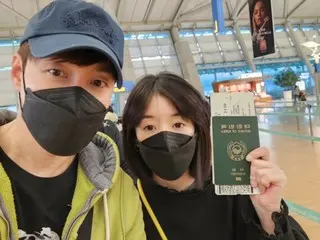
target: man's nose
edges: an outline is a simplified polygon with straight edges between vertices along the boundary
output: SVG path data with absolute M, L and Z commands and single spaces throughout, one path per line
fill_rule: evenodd
M 89 81 L 87 81 L 80 76 L 80 75 L 77 74 L 73 76 L 72 77 L 70 82 L 71 86 L 80 87 L 84 89 L 86 89 L 88 87 L 88 83 L 87 82 Z

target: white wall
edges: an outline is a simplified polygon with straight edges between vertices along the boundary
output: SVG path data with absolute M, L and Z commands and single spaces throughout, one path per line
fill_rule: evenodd
M 3 68 L 11 66 L 12 57 L 15 52 L 16 51 L 17 51 L 18 46 L 13 47 L 10 43 L 9 40 L 7 44 L 1 43 L 0 50 L 0 106 L 6 106 L 15 105 L 17 102 L 16 93 L 13 87 L 12 80 L 11 82 L 10 70 L 3 70 Z
M 123 112 L 127 99 L 129 96 L 130 92 L 123 92 L 125 93 L 120 93 L 119 96 L 120 114 L 121 117 L 123 113 Z

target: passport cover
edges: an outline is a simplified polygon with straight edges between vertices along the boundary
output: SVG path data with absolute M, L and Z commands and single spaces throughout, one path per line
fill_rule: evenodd
M 214 169 L 215 185 L 250 185 L 250 163 L 245 160 L 246 156 L 253 150 L 260 146 L 259 139 L 258 122 L 256 116 L 214 116 L 212 117 L 213 145 Z

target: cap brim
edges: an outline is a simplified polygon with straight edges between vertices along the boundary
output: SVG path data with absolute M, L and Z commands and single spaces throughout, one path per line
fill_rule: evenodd
M 120 65 L 118 59 L 111 49 L 107 45 L 95 38 L 87 35 L 77 34 L 53 34 L 29 39 L 28 42 L 29 43 L 32 55 L 37 58 L 45 58 L 66 51 L 71 50 L 88 48 L 96 50 L 106 55 L 114 65 L 116 69 L 117 73 L 117 87 L 121 88 L 123 83 L 123 79 Z

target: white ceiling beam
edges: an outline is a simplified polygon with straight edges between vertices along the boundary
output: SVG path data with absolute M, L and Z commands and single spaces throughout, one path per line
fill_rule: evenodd
M 288 16 L 289 6 L 289 0 L 284 0 L 283 16 L 283 18 L 286 18 L 287 14 Z
M 233 12 L 232 16 L 231 20 L 232 19 L 236 20 L 246 6 L 247 6 L 248 2 L 247 0 L 238 0 L 235 8 Z
M 16 16 L 26 21 L 30 20 L 29 19 L 29 18 L 22 14 L 6 4 L 1 1 L 0 2 L 0 6 L 3 8 L 7 10 Z
M 232 5 L 230 1 L 231 0 L 226 0 L 226 3 L 225 1 L 228 13 L 229 20 L 230 19 L 232 19 L 233 12 Z
M 299 2 L 290 12 L 286 17 L 288 20 L 303 4 L 308 0 L 303 0 Z
M 119 21 L 120 19 L 121 16 L 119 16 L 121 9 L 123 6 L 125 0 L 119 0 L 116 12 L 116 17 Z
M 173 24 L 176 25 L 178 19 L 181 15 L 181 13 L 190 1 L 191 0 L 181 0 L 181 1 L 175 14 L 173 20 Z
M 206 8 L 211 5 L 211 0 L 208 4 L 208 1 L 204 1 L 206 2 L 202 2 L 198 4 L 193 8 L 183 13 L 179 16 L 179 20 L 182 17 L 184 17 L 194 13 L 200 11 L 205 8 Z
M 143 21 L 141 21 L 145 23 L 147 22 L 151 11 L 154 5 L 155 1 L 156 0 L 149 0 L 149 1 L 145 14 L 143 18 Z

